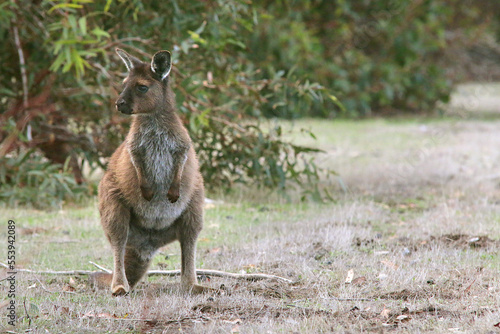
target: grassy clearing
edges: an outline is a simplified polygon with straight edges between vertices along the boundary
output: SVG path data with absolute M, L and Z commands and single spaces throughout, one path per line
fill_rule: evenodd
M 207 207 L 204 231 L 199 239 L 197 267 L 235 272 L 264 272 L 290 278 L 298 282 L 292 285 L 270 282 L 245 282 L 216 278 L 204 279 L 204 284 L 217 287 L 223 284 L 231 289 L 231 294 L 218 296 L 184 296 L 175 289 L 178 278 L 150 277 L 128 296 L 115 299 L 106 292 L 93 292 L 83 277 L 56 277 L 17 274 L 19 322 L 15 328 L 7 327 L 7 318 L 2 318 L 1 326 L 18 334 L 32 328 L 36 332 L 73 333 L 133 332 L 138 333 L 226 333 L 230 332 L 253 333 L 382 332 L 496 332 L 500 307 L 499 206 L 500 119 L 477 120 L 449 117 L 437 119 L 342 121 L 304 120 L 292 126 L 313 129 L 318 139 L 296 137 L 301 143 L 316 145 L 327 152 L 317 158 L 321 165 L 331 167 L 340 174 L 342 180 L 327 184 L 337 196 L 334 204 L 292 204 L 241 191 Z M 1 209 L 3 219 L 14 219 L 17 224 L 17 251 L 18 267 L 42 270 L 92 269 L 89 259 L 111 269 L 113 259 L 100 227 L 95 203 L 85 208 L 66 208 L 59 212 L 42 212 L 20 209 Z M 180 266 L 180 249 L 176 243 L 161 249 L 151 268 L 175 269 Z M 7 281 L 0 281 L 1 298 L 6 297 Z M 25 317 L 24 300 L 32 323 Z

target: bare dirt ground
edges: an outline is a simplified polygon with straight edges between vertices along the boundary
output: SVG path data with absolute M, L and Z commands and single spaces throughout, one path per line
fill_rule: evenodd
M 300 204 L 261 200 L 249 202 L 244 191 L 207 207 L 205 228 L 198 245 L 198 267 L 235 272 L 263 272 L 288 278 L 296 282 L 292 284 L 264 280 L 252 282 L 201 276 L 202 283 L 217 288 L 224 284 L 226 291 L 217 295 L 186 296 L 177 291 L 178 278 L 149 277 L 128 296 L 113 299 L 107 291 L 93 291 L 83 276 L 55 276 L 17 274 L 17 327 L 8 327 L 4 317 L 0 326 L 11 332 L 60 333 L 332 333 L 385 332 L 404 333 L 500 333 L 500 260 L 498 251 L 500 244 L 500 111 L 493 106 L 484 114 L 480 104 L 464 105 L 458 97 L 442 118 L 351 121 L 302 121 L 293 126 L 311 128 L 319 140 L 301 139 L 301 143 L 319 146 L 327 152 L 318 157 L 318 162 L 337 171 L 340 176 L 327 186 L 336 194 L 334 203 Z M 96 205 L 50 213 L 19 209 L 3 210 L 2 215 L 16 220 L 18 227 L 18 267 L 39 270 L 96 269 L 87 263 L 93 261 L 110 268 L 112 261 L 108 246 L 99 225 Z M 161 249 L 151 269 L 179 269 L 180 252 L 177 244 Z M 6 296 L 8 288 L 5 280 L 0 282 L 1 297 Z M 471 92 L 480 102 L 482 89 Z M 0 271 L 0 280 L 7 275 Z

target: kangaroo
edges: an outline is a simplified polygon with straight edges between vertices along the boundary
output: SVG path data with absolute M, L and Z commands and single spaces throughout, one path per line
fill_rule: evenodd
M 111 157 L 108 168 L 99 185 L 99 208 L 103 230 L 111 245 L 114 258 L 114 269 L 112 274 L 97 273 L 92 279 L 100 285 L 104 284 L 111 287 L 111 293 L 116 296 L 127 294 L 136 285 L 146 272 L 153 256 L 159 248 L 176 240 L 180 241 L 181 251 L 181 284 L 182 290 L 193 293 L 200 293 L 211 289 L 196 284 L 195 255 L 197 238 L 203 224 L 204 186 L 197 159 L 189 134 L 176 113 L 174 92 L 170 89 L 169 81 L 172 64 L 170 51 L 159 51 L 153 56 L 150 64 L 143 62 L 120 49 L 115 50 L 126 66 L 129 74 L 124 81 L 123 90 L 116 102 L 116 109 L 124 114 L 132 115 L 132 122 L 128 135 Z

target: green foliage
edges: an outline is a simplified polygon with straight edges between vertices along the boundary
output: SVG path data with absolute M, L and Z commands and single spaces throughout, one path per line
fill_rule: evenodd
M 290 181 L 294 183 L 296 187 L 300 187 L 302 196 L 319 201 L 332 196 L 325 189 L 320 190 L 317 184 L 319 179 L 328 177 L 332 172 L 318 167 L 310 154 L 322 152 L 321 150 L 291 144 L 281 140 L 282 134 L 282 126 L 276 126 L 266 134 L 258 125 L 241 125 L 212 122 L 204 125 L 212 131 L 200 128 L 193 136 L 200 152 L 201 169 L 211 177 L 207 185 L 211 188 L 230 188 L 234 183 L 251 184 L 266 188 L 276 189 L 286 196 Z M 228 155 L 232 159 L 227 159 Z
M 353 73 L 355 68 L 359 69 L 355 76 L 345 77 L 350 84 L 345 85 L 345 94 L 355 96 L 364 91 L 370 94 L 361 95 L 359 100 L 351 97 L 344 100 L 348 109 L 354 107 L 362 114 L 369 113 L 373 110 L 385 110 L 392 108 L 403 110 L 416 111 L 432 109 L 437 101 L 447 102 L 452 87 L 445 75 L 445 69 L 438 66 L 437 58 L 446 45 L 445 37 L 446 21 L 442 19 L 450 14 L 450 7 L 443 1 L 425 1 L 417 5 L 402 0 L 396 1 L 390 0 L 356 6 L 345 2 L 338 12 L 337 17 L 347 17 L 342 23 L 341 31 L 350 29 L 354 30 L 354 35 L 346 40 L 357 43 L 352 50 L 346 50 L 344 63 L 348 66 L 341 66 L 349 73 Z M 369 13 L 368 20 L 365 13 Z M 341 89 L 342 85 L 336 86 Z
M 84 73 L 86 68 L 90 70 L 91 66 L 85 59 L 85 57 L 96 57 L 99 52 L 105 54 L 103 38 L 110 38 L 110 34 L 96 26 L 90 31 L 87 22 L 87 15 L 80 15 L 75 9 L 83 9 L 85 4 L 90 2 L 86 0 L 73 0 L 70 2 L 63 2 L 52 6 L 46 14 L 62 16 L 59 20 L 56 19 L 53 23 L 47 26 L 50 38 L 53 42 L 47 47 L 52 53 L 56 57 L 49 70 L 56 72 L 62 67 L 62 72 L 65 73 L 73 69 L 75 74 L 79 79 Z M 45 1 L 43 5 L 49 5 L 51 1 Z M 100 13 L 91 13 L 97 15 Z M 89 45 L 93 47 L 88 48 Z
M 331 0 L 278 1 L 260 0 L 255 2 L 261 24 L 256 25 L 253 33 L 248 34 L 251 60 L 262 70 L 262 76 L 270 76 L 279 69 L 288 75 L 292 71 L 294 76 L 311 80 L 333 92 L 345 108 L 332 104 L 328 105 L 320 99 L 313 99 L 309 105 L 303 105 L 303 99 L 289 92 L 279 99 L 285 103 L 278 108 L 268 108 L 263 111 L 266 116 L 293 117 L 309 116 L 332 117 L 340 112 L 350 116 L 360 116 L 386 112 L 399 113 L 428 111 L 433 109 L 437 102 L 447 102 L 452 88 L 452 82 L 446 72 L 446 65 L 440 62 L 443 53 L 450 43 L 457 43 L 457 39 L 450 40 L 450 34 L 472 33 L 469 40 L 483 33 L 484 17 L 492 16 L 486 5 L 463 0 L 444 0 L 422 1 L 400 0 L 362 1 Z
M 60 206 L 63 201 L 77 201 L 88 195 L 88 190 L 83 186 L 77 185 L 67 166 L 60 166 L 52 163 L 35 152 L 35 150 L 27 150 L 15 155 L 0 158 L 0 200 L 9 206 L 26 205 L 41 209 L 52 208 Z

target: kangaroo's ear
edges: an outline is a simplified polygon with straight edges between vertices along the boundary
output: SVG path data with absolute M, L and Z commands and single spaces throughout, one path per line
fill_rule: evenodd
M 172 65 L 171 58 L 171 53 L 168 51 L 159 51 L 153 56 L 151 64 L 151 69 L 160 79 L 162 81 L 168 76 L 171 70 Z
M 121 49 L 117 48 L 116 51 L 117 55 L 118 54 L 125 64 L 128 70 L 129 71 L 130 71 L 136 67 L 137 65 L 141 63 L 142 62 L 138 59 L 128 54 L 128 53 Z

